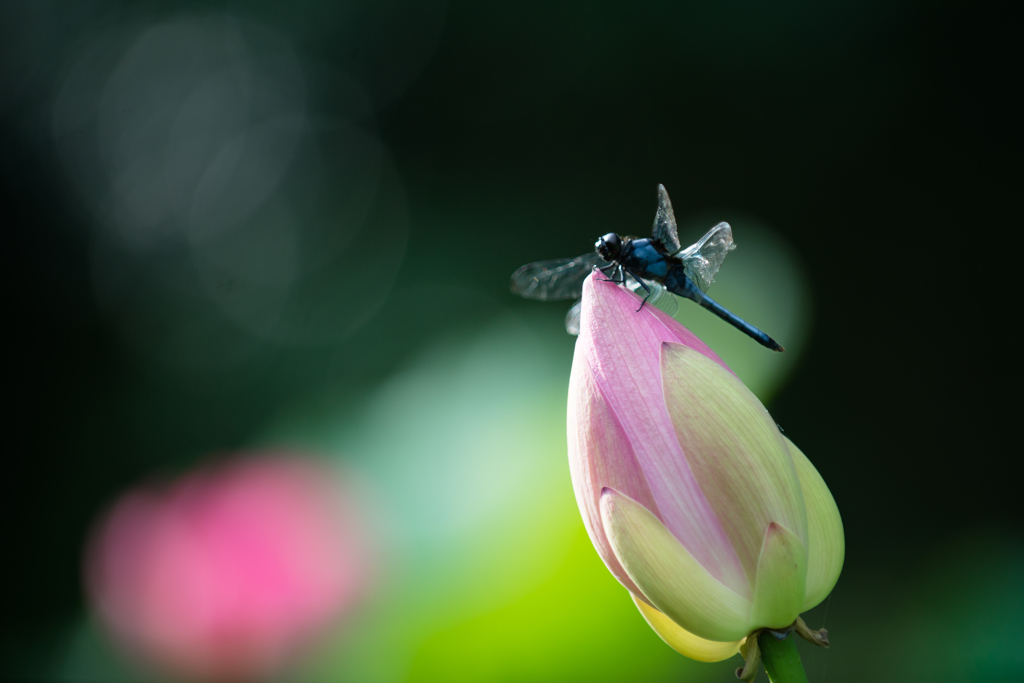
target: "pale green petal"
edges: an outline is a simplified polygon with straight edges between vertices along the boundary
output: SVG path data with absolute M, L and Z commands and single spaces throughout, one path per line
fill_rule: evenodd
M 800 613 L 804 598 L 807 569 L 807 555 L 805 545 L 794 533 L 777 523 L 771 523 L 765 534 L 758 564 L 751 621 L 755 628 L 784 628 L 792 624 Z
M 806 515 L 799 480 L 785 441 L 776 424 L 760 402 L 735 376 L 706 356 L 681 344 L 663 343 L 661 359 L 662 379 L 667 407 L 686 460 L 741 562 L 751 591 L 766 529 L 773 522 L 781 524 L 805 541 L 807 531 Z
M 698 661 L 710 663 L 722 661 L 731 657 L 737 653 L 743 641 L 727 642 L 712 641 L 701 638 L 682 628 L 658 610 L 648 605 L 633 594 L 633 599 L 644 618 L 651 627 L 662 639 L 668 645 L 681 654 L 691 659 Z
M 605 488 L 600 501 L 602 520 L 614 553 L 629 576 L 654 606 L 687 631 L 709 640 L 734 641 L 744 638 L 750 633 L 749 618 L 751 603 L 714 578 L 679 542 L 656 516 L 640 504 L 619 492 Z
M 806 595 L 800 612 L 810 610 L 825 599 L 837 582 L 845 558 L 845 544 L 843 526 L 837 506 L 823 479 L 809 460 L 792 442 L 787 439 L 788 446 L 799 477 L 804 497 L 808 521 L 808 549 Z

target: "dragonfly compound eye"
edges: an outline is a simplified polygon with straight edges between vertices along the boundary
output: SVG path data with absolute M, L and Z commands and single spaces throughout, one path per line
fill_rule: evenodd
M 607 261 L 613 261 L 620 255 L 622 245 L 620 237 L 615 233 L 608 233 L 602 237 L 596 242 L 595 247 L 598 254 Z

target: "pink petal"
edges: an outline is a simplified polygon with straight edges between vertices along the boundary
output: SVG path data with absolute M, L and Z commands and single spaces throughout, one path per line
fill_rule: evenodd
M 625 587 L 642 600 L 647 600 L 629 577 L 616 557 L 603 528 L 600 507 L 600 498 L 605 487 L 611 487 L 624 493 L 657 514 L 657 507 L 643 471 L 622 426 L 596 383 L 592 373 L 580 354 L 575 354 L 570 381 L 570 398 L 567 412 L 569 465 L 577 501 L 584 523 L 592 542 L 609 570 Z
M 663 397 L 660 362 L 662 342 L 680 343 L 696 350 L 728 369 L 726 365 L 701 341 L 672 318 L 651 306 L 638 310 L 642 299 L 614 283 L 603 281 L 601 274 L 591 274 L 584 286 L 580 336 L 576 352 L 592 375 L 597 389 L 618 421 L 623 434 L 628 435 L 633 454 L 648 483 L 656 507 L 651 509 L 686 549 L 717 579 L 742 595 L 749 595 L 750 587 L 738 558 L 691 470 L 680 445 Z

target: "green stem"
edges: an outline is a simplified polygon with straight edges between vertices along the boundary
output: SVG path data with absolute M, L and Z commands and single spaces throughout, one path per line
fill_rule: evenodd
M 765 629 L 759 634 L 758 641 L 762 660 L 771 683 L 808 683 L 795 643 L 795 638 L 789 637 L 783 640 L 779 640 Z

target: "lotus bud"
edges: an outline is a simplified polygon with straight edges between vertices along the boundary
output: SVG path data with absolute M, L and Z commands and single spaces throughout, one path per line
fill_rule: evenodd
M 568 407 L 568 446 L 571 474 L 579 508 L 591 540 L 608 569 L 629 592 L 644 618 L 666 643 L 684 655 L 705 662 L 721 661 L 744 649 L 748 664 L 757 657 L 756 633 L 767 628 L 783 633 L 792 628 L 822 645 L 823 633 L 797 629 L 798 615 L 820 603 L 836 584 L 844 559 L 844 537 L 838 509 L 822 478 L 804 454 L 783 435 L 762 404 L 706 345 L 674 319 L 649 305 L 640 309 L 638 296 L 594 273 L 584 284 L 580 334 L 571 373 Z

